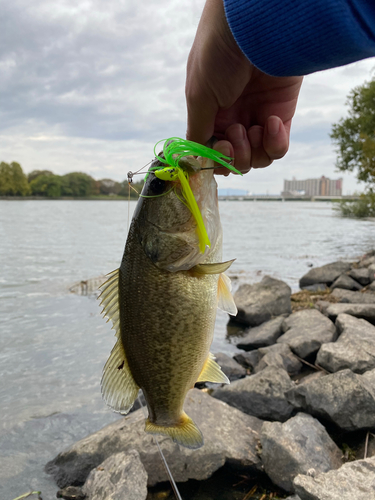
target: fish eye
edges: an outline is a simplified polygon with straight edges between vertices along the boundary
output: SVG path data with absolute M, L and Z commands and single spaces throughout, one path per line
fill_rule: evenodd
M 152 192 L 152 194 L 156 195 L 160 195 L 161 194 L 165 191 L 166 187 L 166 181 L 163 180 L 156 177 L 154 177 L 151 181 L 149 187 Z

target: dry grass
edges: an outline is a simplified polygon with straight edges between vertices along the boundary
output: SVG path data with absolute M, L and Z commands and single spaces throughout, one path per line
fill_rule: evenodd
M 299 292 L 292 294 L 291 297 L 292 312 L 294 312 L 305 309 L 309 309 L 314 308 L 316 303 L 320 300 L 329 301 L 327 302 L 335 303 L 339 302 L 339 299 L 331 295 L 331 290 L 327 289 L 323 291 L 313 291 L 303 290 Z

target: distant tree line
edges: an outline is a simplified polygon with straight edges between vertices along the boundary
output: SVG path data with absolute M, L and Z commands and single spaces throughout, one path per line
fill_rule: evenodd
M 81 172 L 74 172 L 59 176 L 48 170 L 35 170 L 26 176 L 20 164 L 16 162 L 9 163 L 0 162 L 0 196 L 39 196 L 48 198 L 71 197 L 77 197 L 81 198 L 88 197 L 114 196 L 129 197 L 129 187 L 126 179 L 122 183 L 109 179 L 96 180 L 91 176 Z M 143 181 L 132 184 L 136 191 L 140 193 L 143 185 Z M 137 198 L 136 192 L 130 188 L 130 198 Z

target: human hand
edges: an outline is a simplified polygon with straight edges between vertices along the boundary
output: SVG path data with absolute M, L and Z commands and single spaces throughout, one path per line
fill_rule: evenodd
M 215 149 L 228 156 L 234 157 L 234 166 L 244 174 L 252 168 L 267 167 L 275 159 L 283 157 L 288 151 L 291 122 L 294 114 L 303 77 L 274 77 L 264 73 L 253 65 L 242 52 L 232 35 L 225 16 L 223 0 L 207 0 L 202 15 L 188 60 L 186 86 L 186 94 L 188 118 L 187 139 L 204 144 L 214 135 L 218 138 Z M 215 172 L 228 175 L 228 170 L 222 167 Z

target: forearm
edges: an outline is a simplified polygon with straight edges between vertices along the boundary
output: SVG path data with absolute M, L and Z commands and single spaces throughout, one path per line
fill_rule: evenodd
M 305 75 L 313 72 L 346 64 L 375 55 L 375 2 L 362 0 L 223 0 L 228 22 L 235 39 L 243 52 L 254 65 L 267 74 L 278 76 Z

